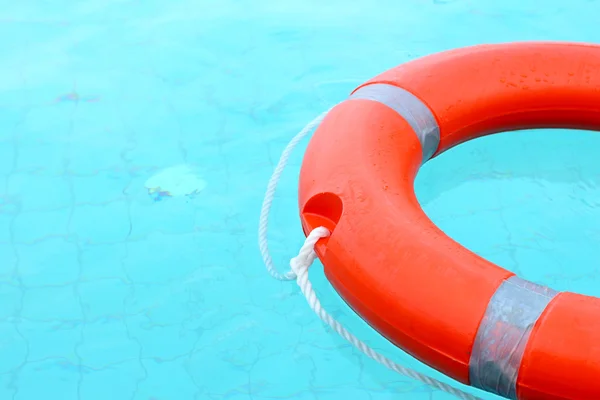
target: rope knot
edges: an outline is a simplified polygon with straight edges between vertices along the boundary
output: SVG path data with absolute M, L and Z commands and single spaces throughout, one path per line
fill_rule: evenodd
M 328 237 L 330 233 L 328 229 L 324 227 L 318 227 L 311 231 L 307 237 L 304 244 L 301 248 L 298 255 L 290 260 L 290 265 L 292 272 L 296 275 L 296 279 L 307 274 L 309 268 L 313 263 L 317 257 L 317 255 L 314 250 L 315 243 L 322 238 Z

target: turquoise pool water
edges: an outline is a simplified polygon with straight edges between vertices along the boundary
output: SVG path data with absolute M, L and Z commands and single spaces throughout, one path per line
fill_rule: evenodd
M 257 224 L 264 188 L 286 142 L 313 117 L 344 98 L 357 84 L 399 63 L 433 52 L 477 43 L 541 39 L 600 41 L 596 26 L 600 3 L 592 1 L 490 1 L 358 0 L 353 2 L 302 0 L 137 1 L 105 0 L 78 2 L 28 0 L 0 5 L 0 398 L 18 400 L 59 399 L 110 400 L 263 400 L 270 399 L 329 400 L 443 400 L 452 398 L 410 379 L 400 377 L 361 355 L 319 322 L 293 282 L 279 283 L 266 274 L 257 246 Z M 418 196 L 426 211 L 439 226 L 470 249 L 530 279 L 559 288 L 600 296 L 600 263 L 596 246 L 600 233 L 600 165 L 597 161 L 600 136 L 590 132 L 538 131 L 498 135 L 461 146 L 425 165 L 416 182 Z M 284 175 L 274 205 L 269 234 L 272 256 L 283 271 L 304 240 L 297 217 L 296 179 L 303 152 L 299 148 Z M 326 308 L 361 339 L 402 364 L 444 379 L 387 343 L 346 307 L 323 277 L 319 264 L 310 274 Z

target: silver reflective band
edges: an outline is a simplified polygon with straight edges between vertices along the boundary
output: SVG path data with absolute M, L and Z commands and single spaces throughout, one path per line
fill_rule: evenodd
M 421 144 L 423 155 L 423 162 L 428 161 L 438 148 L 440 137 L 440 131 L 436 120 L 430 109 L 420 100 L 414 95 L 406 90 L 399 87 L 387 84 L 371 84 L 360 88 L 349 97 L 350 100 L 357 99 L 363 99 L 375 101 L 383 104 L 392 109 L 405 119 L 415 132 Z
M 516 399 L 516 384 L 519 370 L 523 356 L 532 328 L 549 303 L 559 293 L 551 289 L 522 279 L 516 276 L 512 276 L 501 284 L 491 299 L 479 327 L 473 347 L 469 365 L 470 385 L 510 399 Z

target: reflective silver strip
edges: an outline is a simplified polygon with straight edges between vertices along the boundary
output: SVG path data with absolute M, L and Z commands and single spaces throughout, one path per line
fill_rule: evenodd
M 516 386 L 518 374 L 522 359 L 532 328 L 549 303 L 559 293 L 549 288 L 527 281 L 516 276 L 512 276 L 501 284 L 491 299 L 479 327 L 472 351 L 469 365 L 470 385 L 509 399 L 516 399 Z
M 428 161 L 438 148 L 440 137 L 440 131 L 436 120 L 430 109 L 419 99 L 411 93 L 399 87 L 387 84 L 371 84 L 360 88 L 349 97 L 350 100 L 357 99 L 363 99 L 375 101 L 383 104 L 392 109 L 405 119 L 415 132 L 421 144 L 423 153 L 423 162 Z

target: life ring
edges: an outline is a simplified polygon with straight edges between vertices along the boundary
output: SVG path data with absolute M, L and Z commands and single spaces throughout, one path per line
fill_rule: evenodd
M 417 171 L 424 162 L 461 143 L 488 134 L 520 129 L 557 128 L 600 130 L 600 46 L 575 43 L 524 42 L 469 47 L 426 56 L 391 69 L 358 87 L 350 96 L 327 114 L 309 142 L 302 164 L 299 183 L 299 209 L 304 234 L 324 225 L 332 233 L 314 246 L 329 281 L 351 308 L 387 339 L 416 358 L 456 380 L 508 398 L 524 400 L 600 399 L 600 299 L 579 294 L 558 291 L 526 280 L 474 254 L 444 234 L 423 212 L 412 188 Z

